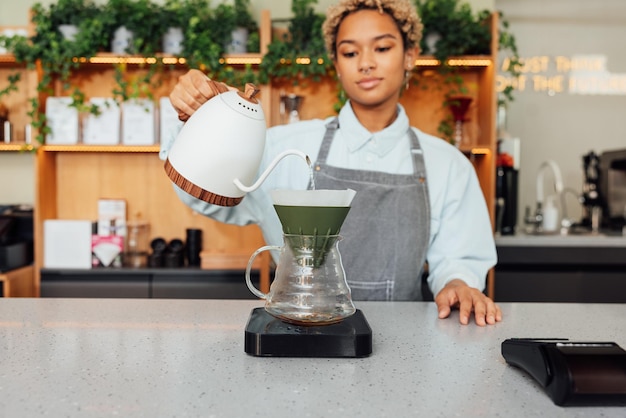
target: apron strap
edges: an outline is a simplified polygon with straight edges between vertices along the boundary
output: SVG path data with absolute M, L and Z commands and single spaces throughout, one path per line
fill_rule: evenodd
M 330 121 L 326 125 L 326 129 L 324 137 L 321 145 L 318 154 L 316 162 L 316 170 L 320 170 L 320 164 L 325 164 L 328 156 L 329 150 L 336 132 L 339 127 L 339 121 L 337 116 Z

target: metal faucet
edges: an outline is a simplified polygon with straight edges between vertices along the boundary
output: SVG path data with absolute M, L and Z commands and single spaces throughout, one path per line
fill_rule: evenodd
M 542 223 L 543 225 L 543 215 L 542 206 L 541 202 L 537 202 L 537 205 L 534 214 L 531 214 L 531 210 L 530 206 L 526 206 L 525 210 L 524 223 L 530 226 L 532 230 L 527 232 L 537 234 L 543 232 Z
M 572 224 L 571 220 L 568 218 L 564 190 L 564 186 L 560 169 L 554 160 L 547 160 L 541 164 L 538 170 L 536 182 L 536 206 L 534 215 L 530 215 L 530 207 L 526 207 L 524 222 L 528 225 L 532 226 L 533 233 L 539 233 L 543 232 L 543 223 L 544 215 L 543 211 L 545 195 L 544 194 L 544 177 L 545 169 L 549 168 L 552 172 L 554 179 L 554 187 L 558 199 L 561 212 L 561 225 L 560 234 L 567 234 Z

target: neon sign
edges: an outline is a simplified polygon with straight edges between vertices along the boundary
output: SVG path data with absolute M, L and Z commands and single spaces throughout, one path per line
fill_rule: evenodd
M 575 55 L 570 57 L 560 56 L 535 56 L 521 59 L 521 75 L 517 78 L 501 74 L 496 75 L 496 88 L 498 92 L 503 91 L 505 87 L 511 86 L 518 91 L 544 92 L 553 95 L 560 93 L 565 93 L 575 95 L 626 95 L 626 73 L 611 73 L 607 68 L 607 56 L 599 55 Z M 506 71 L 510 65 L 510 60 L 506 57 L 500 66 L 501 71 Z

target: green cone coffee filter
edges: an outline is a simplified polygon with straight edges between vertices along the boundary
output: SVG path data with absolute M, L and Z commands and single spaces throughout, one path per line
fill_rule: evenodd
M 287 243 L 294 252 L 312 251 L 315 268 L 324 263 L 327 252 L 331 249 L 335 242 L 345 219 L 349 211 L 352 200 L 356 193 L 352 188 L 345 190 L 275 190 L 270 193 L 273 200 L 275 209 L 281 222 Z
M 321 235 L 337 235 L 349 211 L 351 202 L 357 191 L 348 188 L 347 190 L 275 190 L 270 192 L 277 213 L 282 225 L 284 234 Z

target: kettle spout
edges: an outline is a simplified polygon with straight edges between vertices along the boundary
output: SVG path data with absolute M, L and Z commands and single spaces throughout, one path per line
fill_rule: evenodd
M 250 192 L 256 190 L 265 180 L 270 173 L 283 158 L 289 155 L 295 155 L 299 156 L 304 159 L 307 165 L 311 168 L 312 163 L 308 155 L 307 155 L 301 151 L 295 149 L 291 149 L 278 154 L 268 167 L 254 184 L 250 186 L 246 186 L 238 179 L 234 179 L 233 182 L 237 188 L 244 192 Z

